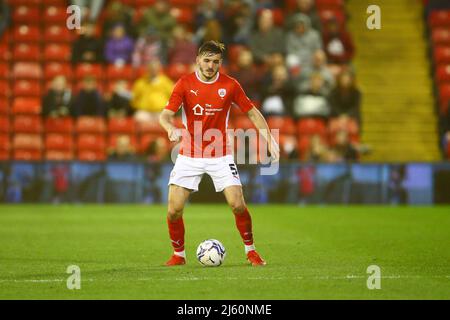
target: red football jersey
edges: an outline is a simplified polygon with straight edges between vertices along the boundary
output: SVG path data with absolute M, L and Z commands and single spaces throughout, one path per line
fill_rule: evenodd
M 227 136 L 227 131 L 229 114 L 233 103 L 239 107 L 243 112 L 248 112 L 255 106 L 248 97 L 247 97 L 239 83 L 233 78 L 222 73 L 218 73 L 215 80 L 208 82 L 202 81 L 196 72 L 194 72 L 179 79 L 175 86 L 166 108 L 174 112 L 182 108 L 182 120 L 186 129 L 183 133 L 180 151 L 180 154 L 191 157 L 210 158 L 224 156 L 232 153 L 231 149 Z

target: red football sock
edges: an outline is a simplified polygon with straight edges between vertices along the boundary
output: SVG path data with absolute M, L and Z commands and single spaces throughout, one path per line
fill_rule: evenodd
M 167 218 L 167 223 L 168 223 L 170 239 L 175 252 L 180 252 L 184 251 L 184 236 L 185 232 L 183 218 L 181 217 L 176 220 L 172 221 Z
M 239 231 L 245 245 L 253 245 L 252 221 L 252 220 L 247 208 L 246 207 L 244 212 L 239 214 L 233 214 L 235 215 L 236 225 Z

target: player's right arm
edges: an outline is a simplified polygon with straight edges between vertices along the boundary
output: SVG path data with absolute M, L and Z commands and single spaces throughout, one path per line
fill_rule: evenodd
M 179 108 L 181 107 L 184 101 L 183 97 L 184 97 L 183 83 L 181 79 L 175 84 L 175 86 L 172 93 L 166 106 L 163 110 L 160 115 L 159 122 L 162 127 L 167 131 L 169 140 L 172 142 L 176 142 L 180 139 L 180 135 L 177 129 L 173 124 L 174 117 Z
M 176 133 L 176 128 L 173 124 L 173 120 L 176 113 L 171 110 L 167 109 L 164 109 L 161 113 L 160 115 L 159 122 L 162 127 L 167 131 L 169 140 L 172 142 L 176 142 L 179 140 L 179 136 L 177 132 Z

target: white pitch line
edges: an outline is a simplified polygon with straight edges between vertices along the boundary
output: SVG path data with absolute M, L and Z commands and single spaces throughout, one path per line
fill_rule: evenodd
M 165 278 L 148 278 L 126 279 L 103 279 L 81 278 L 81 282 L 111 282 L 134 281 L 138 282 L 155 281 L 197 281 L 220 280 L 265 280 L 276 281 L 285 280 L 289 281 L 294 280 L 338 280 L 361 279 L 366 279 L 366 276 L 352 275 L 347 275 L 345 276 L 308 276 L 286 277 L 246 277 L 246 279 L 234 277 L 219 278 L 213 277 L 187 277 Z M 0 279 L 0 283 L 40 283 L 63 282 L 67 281 L 67 279 Z M 426 279 L 430 278 L 435 279 L 450 279 L 450 275 L 436 276 L 405 275 L 404 275 L 389 275 L 385 276 L 381 276 L 381 279 Z

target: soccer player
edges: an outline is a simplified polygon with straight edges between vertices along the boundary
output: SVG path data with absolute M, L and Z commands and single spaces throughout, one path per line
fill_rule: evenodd
M 170 260 L 166 262 L 167 266 L 183 265 L 186 261 L 184 245 L 184 235 L 183 210 L 191 192 L 198 191 L 198 186 L 204 173 L 210 175 L 212 179 L 217 193 L 222 191 L 235 217 L 236 225 L 243 240 L 248 261 L 254 266 L 259 266 L 267 264 L 255 250 L 252 229 L 252 221 L 243 196 L 242 187 L 226 132 L 229 112 L 233 103 L 245 112 L 266 140 L 271 159 L 275 162 L 279 160 L 279 148 L 264 118 L 246 95 L 238 82 L 229 76 L 219 72 L 223 59 L 225 48 L 224 44 L 214 41 L 208 41 L 199 48 L 196 60 L 196 71 L 179 79 L 175 86 L 167 105 L 160 115 L 160 124 L 167 131 L 169 140 L 175 142 L 181 138 L 181 147 L 169 180 L 168 209 L 167 221 L 169 229 L 169 233 L 174 252 Z M 173 122 L 174 114 L 182 108 L 182 118 L 185 128 L 182 135 L 174 126 Z M 211 148 L 212 143 L 215 147 Z

